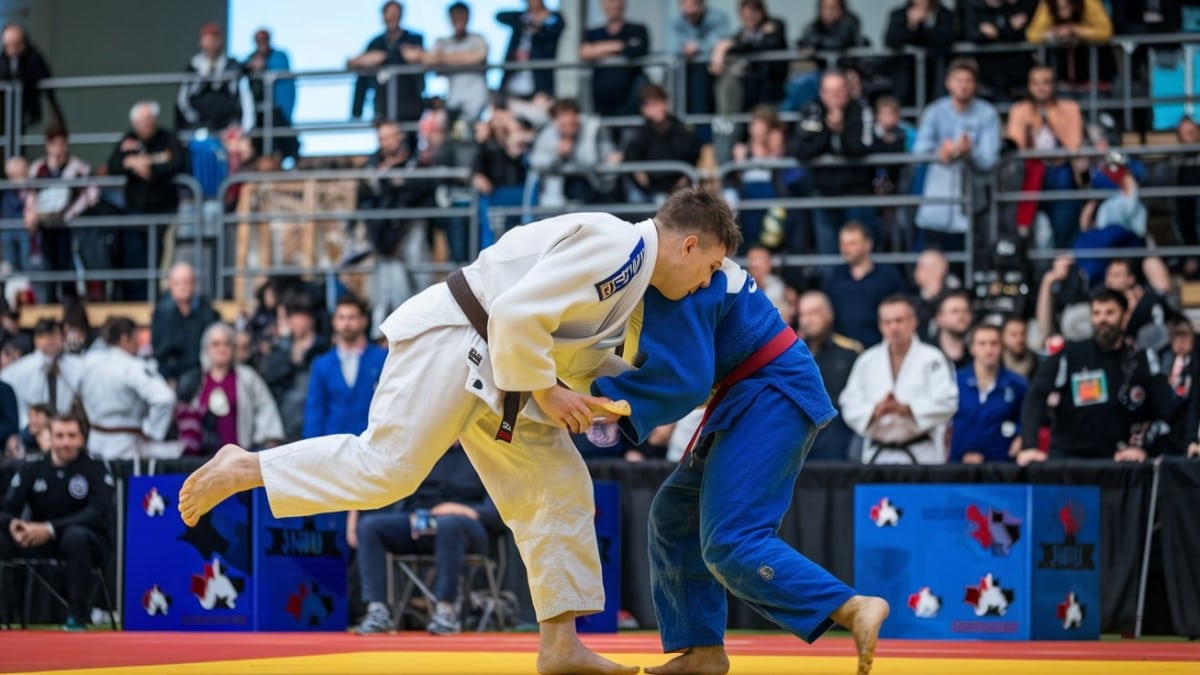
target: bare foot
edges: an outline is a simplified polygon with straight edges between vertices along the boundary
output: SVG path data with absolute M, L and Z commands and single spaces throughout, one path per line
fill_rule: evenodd
M 694 647 L 660 666 L 645 668 L 646 673 L 654 675 L 724 675 L 730 671 L 730 664 L 723 645 Z
M 537 660 L 537 672 L 541 675 L 632 675 L 640 672 L 639 666 L 625 666 L 609 660 L 593 652 L 581 643 L 568 650 L 540 651 Z
M 186 525 L 190 527 L 195 526 L 199 519 L 222 501 L 231 495 L 263 485 L 258 456 L 232 444 L 222 447 L 215 456 L 189 476 L 180 490 L 178 508 Z
M 858 654 L 858 675 L 868 675 L 871 671 L 880 627 L 889 614 L 890 607 L 884 599 L 872 596 L 854 596 L 839 608 L 832 616 L 833 620 L 850 630 L 854 638 Z

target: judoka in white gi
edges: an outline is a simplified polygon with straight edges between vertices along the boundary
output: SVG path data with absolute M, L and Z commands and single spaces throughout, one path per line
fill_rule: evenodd
M 263 484 L 276 517 L 380 507 L 412 494 L 454 439 L 459 438 L 513 535 L 529 572 L 532 599 L 542 628 L 537 670 L 542 673 L 633 673 L 638 668 L 621 666 L 588 651 L 575 634 L 574 616 L 602 610 L 603 600 L 590 476 L 568 435 L 588 429 L 605 399 L 583 395 L 606 362 L 617 362 L 608 346 L 622 343 L 626 323 L 650 284 L 668 298 L 681 298 L 707 283 L 739 236 L 731 212 L 718 196 L 700 189 L 684 189 L 671 196 L 653 219 L 633 225 L 602 213 L 575 213 L 512 229 L 463 271 L 471 293 L 489 314 L 486 341 L 472 327 L 446 284 L 435 285 L 402 305 L 381 325 L 390 347 L 365 433 L 306 440 L 254 454 L 228 445 L 184 483 L 178 508 L 189 526 L 228 495 Z M 510 444 L 499 439 L 504 392 L 532 392 L 520 411 Z
M 862 462 L 869 464 L 941 464 L 946 462 L 945 425 L 957 411 L 958 391 L 954 369 L 945 355 L 939 350 L 915 338 L 917 323 L 916 312 L 910 299 L 904 296 L 892 296 L 879 305 L 878 313 L 883 342 L 863 352 L 855 362 L 839 401 L 846 424 L 864 439 Z

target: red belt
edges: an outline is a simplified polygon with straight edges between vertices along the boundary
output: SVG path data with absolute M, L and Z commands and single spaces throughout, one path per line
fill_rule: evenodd
M 693 435 L 681 460 L 690 454 L 704 427 L 713 412 L 734 385 L 769 364 L 794 344 L 798 339 L 796 333 L 790 328 L 785 328 L 750 356 L 721 381 L 706 407 L 700 423 Z

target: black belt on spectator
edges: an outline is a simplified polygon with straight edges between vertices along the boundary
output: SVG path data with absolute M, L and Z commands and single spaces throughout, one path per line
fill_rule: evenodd
M 875 452 L 868 464 L 874 465 L 882 452 L 886 451 L 891 452 L 899 452 L 907 455 L 914 465 L 920 464 L 910 449 L 911 446 L 923 442 L 932 441 L 931 436 L 927 433 L 900 444 L 881 444 L 876 442 Z
M 446 280 L 447 286 L 453 298 L 465 315 L 473 328 L 486 343 L 488 339 L 488 313 L 480 303 L 472 291 L 461 270 L 455 270 Z M 519 392 L 501 392 L 503 399 L 503 409 L 502 420 L 495 439 L 511 444 L 521 401 Z

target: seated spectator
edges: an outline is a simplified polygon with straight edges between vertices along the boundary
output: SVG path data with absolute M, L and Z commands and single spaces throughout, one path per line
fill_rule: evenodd
M 753 245 L 746 251 L 746 268 L 758 287 L 778 310 L 785 323 L 792 325 L 795 318 L 795 307 L 789 304 L 787 300 L 786 286 L 780 278 L 772 273 L 772 263 L 770 251 L 765 247 L 758 245 Z
M 1196 196 L 1179 196 L 1174 200 L 1176 227 L 1181 236 L 1184 245 L 1191 246 L 1200 245 L 1200 222 L 1197 209 L 1198 203 Z M 1175 173 L 1175 184 L 1181 187 L 1186 186 L 1192 187 L 1200 186 L 1200 157 L 1181 157 Z M 1200 126 L 1191 118 L 1186 116 L 1181 119 L 1176 128 L 1177 142 L 1182 145 L 1192 145 L 1200 143 Z M 1200 259 L 1193 257 L 1185 259 L 1184 273 L 1190 279 L 1195 278 L 1200 271 Z
M 896 269 L 890 265 L 876 265 L 871 258 L 873 241 L 868 231 L 862 224 L 852 221 L 841 228 L 840 247 L 842 257 L 846 264 L 830 269 L 823 280 L 822 288 L 831 300 L 837 314 L 835 327 L 837 332 L 866 346 L 876 345 L 881 339 L 877 312 L 881 302 L 888 297 L 905 291 L 905 284 Z
M 185 373 L 200 368 L 200 339 L 207 327 L 221 320 L 210 303 L 197 292 L 195 271 L 190 264 L 182 261 L 174 264 L 168 272 L 168 293 L 158 301 L 151 319 L 151 343 L 160 374 L 168 381 L 174 383 Z
M 472 123 L 477 120 L 489 101 L 489 93 L 484 66 L 487 62 L 488 46 L 486 39 L 481 35 L 467 30 L 470 14 L 469 6 L 462 2 L 456 2 L 448 8 L 450 21 L 454 31 L 452 35 L 437 40 L 432 49 L 424 54 L 424 63 L 428 66 L 448 66 L 454 69 L 446 73 L 448 90 L 446 106 L 456 118 Z
M 25 215 L 27 190 L 15 188 L 0 191 L 0 218 L 10 222 L 0 233 L 0 241 L 3 247 L 3 261 L 7 265 L 5 276 L 15 271 L 27 271 L 30 267 L 31 238 L 35 235 L 25 228 L 16 227 L 18 221 L 24 221 Z M 21 183 L 28 178 L 29 168 L 27 160 L 22 156 L 9 157 L 5 162 L 5 180 Z
M 1188 424 L 1197 413 L 1193 400 L 1192 388 L 1195 381 L 1197 347 L 1194 328 L 1188 318 L 1180 316 L 1170 321 L 1170 347 L 1164 351 L 1162 367 L 1168 378 L 1168 382 L 1177 398 L 1185 402 L 1174 418 L 1166 421 L 1170 424 L 1170 432 L 1165 440 L 1164 451 L 1173 454 L 1183 454 L 1198 427 Z
M 1016 460 L 1021 465 L 1053 458 L 1111 458 L 1117 461 L 1144 461 L 1149 454 L 1132 436 L 1135 424 L 1172 417 L 1181 403 L 1175 395 L 1155 353 L 1134 347 L 1126 342 L 1122 323 L 1129 306 L 1125 295 L 1112 289 L 1100 289 L 1093 294 L 1090 306 L 1094 338 L 1067 342 L 1063 350 L 1050 356 L 1039 366 L 1026 397 L 1022 413 L 1022 450 Z M 1052 411 L 1049 453 L 1043 452 L 1038 445 L 1039 428 L 1048 411 Z
M 561 13 L 547 9 L 543 0 L 527 0 L 526 11 L 504 11 L 496 15 L 497 22 L 510 28 L 512 33 L 506 52 L 505 62 L 511 64 L 523 64 L 533 61 L 549 61 L 557 58 L 558 44 L 565 27 L 565 21 Z M 555 69 L 506 69 L 500 89 L 508 95 L 524 99 L 531 99 L 540 94 L 551 98 L 555 96 Z
M 79 395 L 90 427 L 89 451 L 94 457 L 105 460 L 128 460 L 146 456 L 146 441 L 160 442 L 165 439 L 170 428 L 176 403 L 175 393 L 151 364 L 137 357 L 136 325 L 127 317 L 113 317 L 106 321 L 104 335 L 105 348 L 89 353 L 84 361 L 85 369 L 80 385 Z
M 739 0 L 739 12 L 742 26 L 735 34 L 719 41 L 713 49 L 709 72 L 717 78 L 715 92 L 716 114 L 729 115 L 748 111 L 759 104 L 776 104 L 783 99 L 782 87 L 788 67 L 786 61 L 749 61 L 742 57 L 760 52 L 787 50 L 786 27 L 782 20 L 770 16 L 764 0 Z
M 409 73 L 392 76 L 381 83 L 374 73 L 359 73 L 353 95 L 352 118 L 361 118 L 368 92 L 374 91 L 374 117 L 376 121 L 387 119 L 400 122 L 413 122 L 419 118 L 424 107 L 423 98 L 425 79 L 423 73 Z M 401 27 L 403 8 L 400 2 L 389 0 L 383 4 L 382 15 L 385 31 L 371 40 L 363 53 L 348 60 L 346 69 L 367 70 L 390 66 L 419 65 L 424 60 L 423 36 Z M 395 110 L 393 119 L 391 110 Z
M 1034 374 L 1040 362 L 1038 354 L 1029 348 L 1028 339 L 1028 325 L 1025 319 L 1018 317 L 1008 317 L 1002 325 L 1003 367 L 1028 381 Z
M 927 88 L 923 95 L 926 102 L 934 97 L 934 89 L 944 68 L 955 38 L 955 18 L 952 11 L 942 6 L 939 0 L 909 0 L 904 4 L 890 12 L 884 42 L 889 49 L 900 50 L 913 47 L 927 51 L 925 62 L 925 80 Z M 896 96 L 907 105 L 915 104 L 918 100 L 915 75 L 916 61 L 909 56 L 893 58 L 893 90 Z
M 100 192 L 96 186 L 72 186 L 68 187 L 49 187 L 27 191 L 24 216 L 27 227 L 38 239 L 45 264 L 49 270 L 62 272 L 75 270 L 72 249 L 72 232 L 69 228 L 71 221 L 82 214 L 99 200 Z M 45 132 L 45 156 L 34 161 L 29 169 L 29 177 L 36 179 L 75 179 L 90 176 L 91 168 L 87 163 L 70 153 L 67 131 L 61 126 L 51 126 Z M 46 301 L 61 301 L 63 295 L 75 295 L 74 283 L 50 285 L 59 287 Z
M 964 181 L 968 180 L 964 164 L 969 164 L 971 169 L 969 185 L 974 198 L 969 201 L 977 213 L 986 203 L 983 190 L 987 182 L 987 175 L 998 162 L 1000 147 L 1000 126 L 999 117 L 994 107 L 976 97 L 977 67 L 973 60 L 959 58 L 950 63 L 945 82 L 949 95 L 934 102 L 922 114 L 913 151 L 917 154 L 938 154 L 939 161 L 927 167 L 923 191 L 925 198 L 962 198 L 965 192 Z M 940 248 L 944 251 L 964 251 L 965 233 L 976 213 L 967 214 L 964 203 L 925 203 L 917 209 L 916 220 L 925 246 Z
M 247 79 L 240 75 L 243 69 L 238 62 L 225 54 L 224 36 L 218 24 L 209 22 L 202 27 L 199 42 L 200 50 L 189 63 L 186 71 L 196 77 L 181 84 L 177 97 L 176 118 L 176 129 L 204 129 L 219 131 L 232 124 L 240 125 L 245 132 L 255 127 L 255 105 Z
M 940 349 L 956 368 L 962 368 L 970 365 L 970 354 L 967 343 L 967 337 L 972 325 L 971 298 L 965 290 L 955 289 L 943 294 L 937 308 L 935 316 L 936 333 L 934 339 L 934 345 Z
M 111 531 L 113 500 L 113 481 L 104 464 L 88 455 L 86 429 L 83 421 L 75 417 L 56 415 L 50 421 L 51 445 L 48 461 L 24 462 L 12 480 L 0 511 L 0 561 L 16 558 L 51 558 L 64 560 L 66 565 L 68 614 L 63 628 L 70 631 L 84 631 L 90 616 L 91 598 L 96 588 L 92 570 L 105 565 L 113 542 Z
M 46 404 L 35 404 L 28 409 L 28 416 L 27 423 L 20 430 L 20 439 L 26 461 L 33 461 L 41 459 L 50 451 L 52 438 L 50 430 L 50 421 L 54 414 L 50 406 Z M 6 383 L 0 383 L 11 389 Z
M 337 434 L 359 434 L 366 428 L 372 395 L 382 371 L 386 350 L 367 340 L 369 312 L 363 300 L 345 294 L 337 302 L 333 318 L 334 348 L 327 351 L 313 361 L 303 416 L 302 438 L 309 438 Z
M 426 221 L 408 218 L 372 218 L 366 221 L 368 236 L 377 258 L 400 259 L 407 265 L 420 264 L 428 259 L 428 225 Z M 386 177 L 380 176 L 360 180 L 357 192 L 357 207 L 361 210 L 396 210 L 408 208 L 426 208 L 434 206 L 434 196 L 437 185 L 435 181 L 402 177 Z M 364 168 L 377 170 L 381 175 L 388 170 L 417 168 L 417 161 L 406 133 L 397 122 L 384 120 L 375 125 L 379 148 L 369 156 Z M 414 292 L 411 286 L 406 293 L 400 291 L 400 302 Z M 354 258 L 354 253 L 348 253 L 347 258 Z
M 961 283 L 958 278 L 951 274 L 949 264 L 944 254 L 938 249 L 926 249 L 919 255 L 913 270 L 913 281 L 917 291 L 914 298 L 918 319 L 918 336 L 925 341 L 932 341 L 937 332 L 934 320 L 939 304 L 946 293 L 961 287 Z
M 316 318 L 312 298 L 305 294 L 298 294 L 291 297 L 285 305 L 287 335 L 275 343 L 271 352 L 265 356 L 262 362 L 262 378 L 269 388 L 284 422 L 284 438 L 294 440 L 301 438 L 304 421 L 305 402 L 309 387 L 310 373 L 314 359 L 329 350 L 329 343 L 316 331 Z
M 714 109 L 714 81 L 709 68 L 709 61 L 718 42 L 733 32 L 729 16 L 721 10 L 709 7 L 706 0 L 678 0 L 679 15 L 671 20 L 667 34 L 667 53 L 680 56 L 686 61 L 685 79 L 686 109 L 687 114 L 703 114 L 712 113 Z
M 1025 33 L 1027 41 L 1034 44 L 1048 44 L 1063 48 L 1057 59 L 1057 72 L 1059 81 L 1085 91 L 1091 86 L 1089 45 L 1106 44 L 1113 35 L 1112 22 L 1101 0 L 1041 0 Z M 1116 71 L 1115 58 L 1111 50 L 1097 49 L 1098 86 L 1111 87 Z
M 1143 284 L 1134 261 L 1125 259 L 1118 259 L 1109 263 L 1104 279 L 1105 288 L 1124 294 L 1129 309 L 1123 323 L 1124 334 L 1134 344 L 1142 349 L 1160 350 L 1166 347 L 1169 341 L 1167 323 L 1174 318 L 1174 312 L 1165 299 L 1153 289 Z
M 180 382 L 178 389 L 179 404 L 176 409 L 177 422 L 186 453 L 211 455 L 227 444 L 258 449 L 277 445 L 285 438 L 279 411 L 268 387 L 258 374 L 247 366 L 237 364 L 234 359 L 234 342 L 237 332 L 227 324 L 220 322 L 211 325 L 204 332 L 201 342 L 201 372 L 193 371 Z
M 64 340 L 64 353 L 76 355 L 82 355 L 91 349 L 92 345 L 96 343 L 98 336 L 91 326 L 85 302 L 77 295 L 67 295 L 62 303 Z M 99 347 L 104 348 L 103 340 L 99 340 Z
M 1049 67 L 1036 66 L 1028 72 L 1028 98 L 1013 105 L 1009 113 L 1005 137 L 1021 150 L 1063 150 L 1078 151 L 1083 144 L 1083 120 L 1079 105 L 1071 100 L 1056 97 L 1053 72 Z M 1072 163 L 1067 160 L 1045 160 L 1031 159 L 1025 161 L 1025 175 L 1023 189 L 1030 191 L 1057 191 L 1078 189 L 1079 181 Z M 1048 215 L 1054 235 L 1053 248 L 1069 248 L 1077 233 L 1080 203 L 1076 201 L 1049 201 L 1040 206 Z M 1018 211 L 1018 227 L 1029 227 L 1032 222 L 1032 208 L 1024 207 Z
M 264 74 L 270 72 L 287 72 L 291 70 L 290 60 L 288 54 L 272 45 L 270 31 L 260 28 L 254 33 L 255 50 L 243 61 L 242 68 L 247 77 L 255 108 L 255 128 L 263 128 L 266 114 L 266 98 Z M 291 77 L 279 77 L 273 82 L 271 94 L 271 123 L 273 128 L 277 129 L 291 126 L 296 99 L 296 79 Z M 273 153 L 281 157 L 296 159 L 299 153 L 299 143 L 297 137 L 289 135 L 280 135 L 273 138 Z M 260 137 L 252 140 L 255 154 L 263 154 L 263 142 Z
M 41 98 L 44 96 L 51 109 L 52 120 L 63 126 L 65 121 L 54 89 L 39 86 L 42 80 L 52 77 L 52 73 L 46 60 L 39 50 L 30 43 L 25 29 L 17 25 L 11 24 L 4 27 L 2 34 L 4 58 L 0 60 L 0 81 L 19 83 L 22 87 L 24 94 L 21 98 L 21 105 L 22 129 L 29 129 L 43 120 Z
M 434 580 L 431 585 L 437 603 L 427 630 L 433 634 L 460 634 L 462 613 L 460 588 L 465 556 L 469 554 L 488 554 L 489 539 L 504 529 L 499 514 L 462 447 L 456 443 L 442 456 L 413 495 L 387 509 L 365 513 L 349 512 L 347 520 L 347 538 L 351 548 L 357 549 L 357 564 L 362 583 L 362 601 L 367 604 L 367 616 L 354 630 L 358 634 L 389 633 L 393 628 L 392 609 L 401 613 L 405 608 L 389 608 L 386 601 L 387 553 L 433 555 L 435 562 Z
M 533 200 L 525 194 L 528 175 L 527 156 L 534 137 L 532 128 L 526 121 L 516 119 L 503 102 L 493 107 L 492 118 L 476 127 L 476 139 L 479 145 L 472 169 L 472 185 L 491 205 L 512 206 L 522 205 Z M 497 229 L 504 231 L 518 224 L 521 220 L 513 218 L 504 220 L 503 228 L 496 228 L 494 223 L 483 223 L 485 234 Z
M 1020 422 L 1023 400 L 1028 386 L 1025 379 L 1003 367 L 1001 329 L 989 324 L 981 324 L 972 329 L 969 336 L 971 364 L 958 370 L 957 383 L 959 394 L 958 409 L 951 423 L 951 446 L 949 459 L 950 463 L 979 464 L 987 462 L 1011 462 L 1021 448 Z
M 945 426 L 957 410 L 959 395 L 954 373 L 947 359 L 939 350 L 916 339 L 916 316 L 914 307 L 906 295 L 892 295 L 879 305 L 879 325 L 883 335 L 883 342 L 864 351 L 856 361 L 838 401 L 847 425 L 865 439 L 861 461 L 866 464 L 944 464 L 947 457 Z
M 651 84 L 643 88 L 641 95 L 641 112 L 644 122 L 626 145 L 623 154 L 623 162 L 678 161 L 694 165 L 699 160 L 700 144 L 692 132 L 680 120 L 669 113 L 667 92 L 659 86 Z M 679 187 L 689 184 L 688 176 L 669 172 L 638 172 L 633 175 L 633 183 L 637 191 L 630 195 L 632 201 L 658 200 Z
M 559 99 L 551 109 L 552 123 L 543 128 L 538 135 L 529 154 L 529 168 L 538 172 L 541 184 L 540 204 L 544 206 L 562 205 L 566 201 L 587 204 L 609 201 L 616 186 L 616 174 L 597 173 L 596 169 L 614 159 L 615 149 L 602 130 L 599 119 L 590 115 L 583 115 L 577 102 L 572 99 Z
M 1109 152 L 1113 159 L 1098 166 L 1098 170 L 1091 172 L 1091 187 L 1098 190 L 1116 189 L 1117 193 L 1103 201 L 1091 200 L 1085 203 L 1079 215 L 1078 225 L 1080 233 L 1073 247 L 1078 250 L 1139 247 L 1145 244 L 1147 229 L 1148 211 L 1139 198 L 1138 174 L 1141 165 L 1127 165 L 1123 155 L 1117 152 Z M 1106 265 L 1104 259 L 1080 259 L 1079 265 L 1092 280 L 1102 277 Z
M 126 177 L 127 181 L 124 190 L 124 208 L 128 214 L 172 214 L 178 207 L 178 191 L 174 183 L 175 176 L 185 171 L 186 153 L 174 135 L 158 126 L 159 104 L 153 101 L 140 101 L 131 108 L 130 117 L 132 129 L 125 134 L 110 156 L 107 167 L 109 175 Z M 120 229 L 117 237 L 120 253 L 119 267 L 123 269 L 144 270 L 158 265 L 158 260 L 151 261 L 149 246 L 149 228 L 126 227 Z M 122 300 L 149 300 L 145 281 L 130 280 L 120 283 Z M 162 254 L 165 225 L 154 225 L 157 253 Z
M 45 404 L 49 406 L 52 414 L 69 412 L 74 408 L 84 367 L 80 357 L 64 353 L 64 340 L 61 322 L 51 319 L 40 319 L 34 327 L 34 351 L 10 364 L 0 371 L 0 379 L 12 386 L 17 396 L 19 415 L 22 424 L 27 423 L 27 412 L 34 404 Z
M 977 45 L 986 46 L 1025 43 L 1025 32 L 1040 0 L 970 0 L 963 23 L 963 31 L 968 41 Z M 1027 69 L 1031 61 L 1031 54 L 1019 49 L 1003 53 L 980 54 L 978 58 L 980 65 L 980 84 L 985 97 L 998 101 L 1008 100 L 1022 84 L 1019 73 Z
M 778 249 L 789 243 L 789 239 L 797 230 L 798 211 L 789 212 L 781 206 L 768 209 L 737 209 L 737 203 L 742 199 L 773 199 L 788 195 L 790 169 L 749 168 L 727 174 L 726 200 L 737 210 L 743 234 L 743 247 L 757 243 L 772 249 Z M 784 126 L 775 110 L 769 106 L 760 105 L 753 111 L 745 141 L 733 145 L 732 158 L 735 162 L 752 162 L 756 160 L 778 160 L 786 155 L 786 144 Z
M 5 449 L 4 456 L 8 459 L 23 460 L 25 455 L 25 447 L 22 441 L 22 430 L 20 425 L 17 400 L 15 390 L 7 383 L 0 381 L 0 441 Z
M 878 98 L 874 105 L 873 153 L 903 153 L 909 151 L 916 131 L 900 118 L 901 107 L 898 99 L 885 95 Z M 898 168 L 893 165 L 887 169 Z
M 826 58 L 821 57 L 820 52 L 838 52 L 866 45 L 867 41 L 862 37 L 859 17 L 847 9 L 846 0 L 820 0 L 816 4 L 816 17 L 804 29 L 796 44 L 801 56 L 805 57 L 817 53 L 811 60 L 807 59 L 801 62 L 805 68 L 789 79 L 786 86 L 786 98 L 783 110 L 796 111 L 817 98 L 821 72 L 831 65 Z
M 862 345 L 833 331 L 835 314 L 828 296 L 819 291 L 809 291 L 801 296 L 798 303 L 799 332 L 813 356 L 821 373 L 822 381 L 832 401 L 837 405 L 855 361 L 862 352 Z M 843 416 L 839 414 L 818 435 L 804 461 L 845 461 L 850 458 L 849 449 L 856 441 Z
M 838 71 L 828 71 L 821 79 L 819 100 L 809 104 L 802 110 L 790 150 L 797 161 L 806 162 L 826 156 L 842 159 L 862 157 L 872 151 L 874 125 L 873 112 L 850 99 L 844 74 Z M 873 194 L 874 170 L 866 165 L 815 167 L 810 170 L 815 196 L 836 197 Z M 813 211 L 816 252 L 822 255 L 833 255 L 837 248 L 838 232 L 846 221 L 856 221 L 866 225 L 874 239 L 877 227 L 874 209 L 867 207 L 853 207 L 842 209 L 818 208 Z
M 616 58 L 634 59 L 646 56 L 650 48 L 650 39 L 646 25 L 627 22 L 625 16 L 626 0 L 602 0 L 601 7 L 606 19 L 605 24 L 588 30 L 581 41 L 579 56 L 581 61 L 597 63 Z M 641 66 L 615 65 L 594 68 L 591 75 L 592 102 L 595 112 L 602 117 L 637 115 L 639 105 L 639 94 L 647 81 Z

